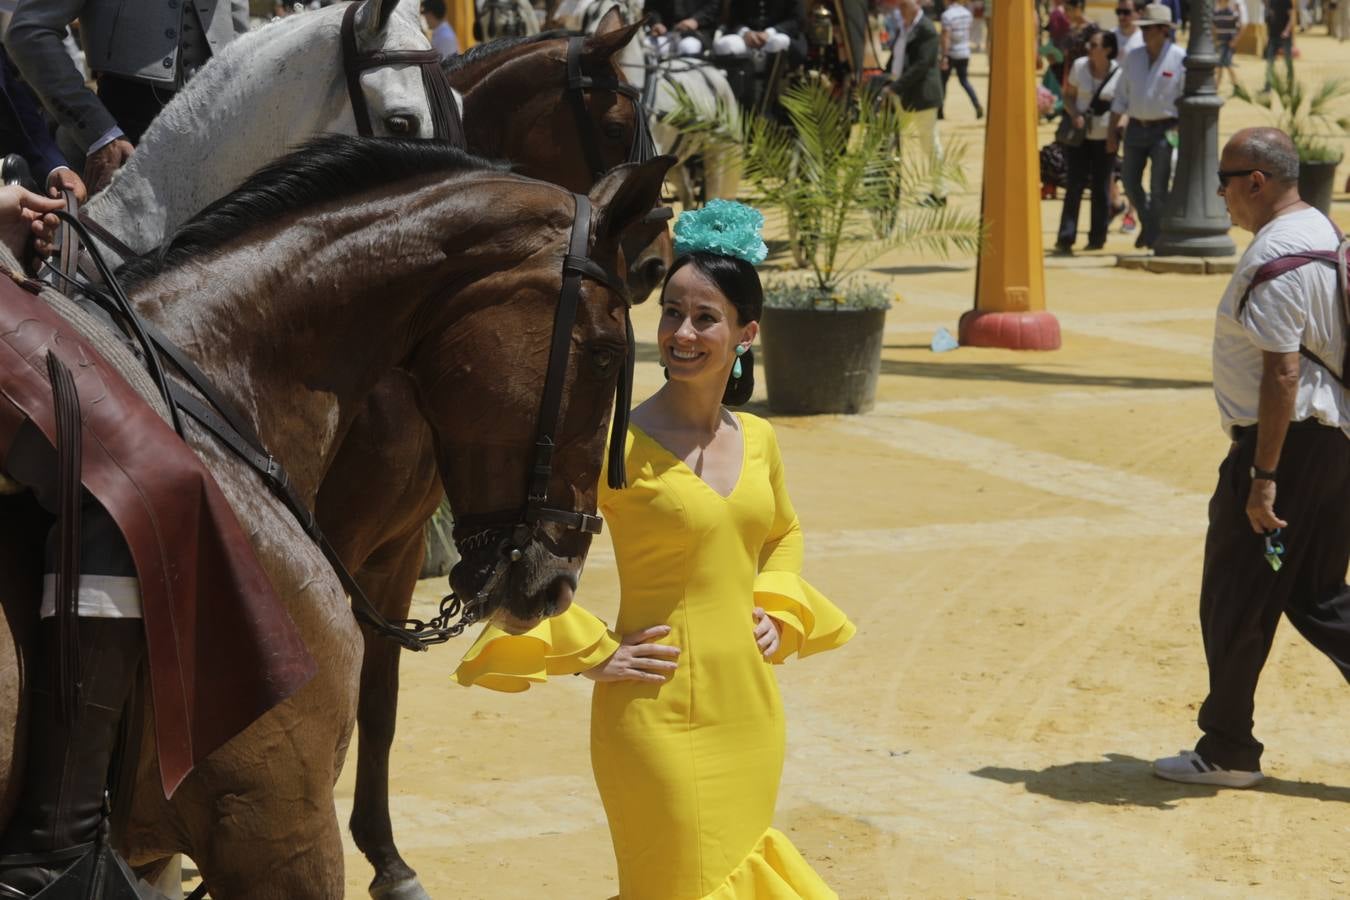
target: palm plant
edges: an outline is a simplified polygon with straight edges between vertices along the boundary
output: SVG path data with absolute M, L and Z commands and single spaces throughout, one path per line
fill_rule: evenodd
M 943 182 L 964 185 L 963 147 L 955 145 L 937 161 L 924 152 L 910 152 L 908 118 L 888 93 L 880 103 L 860 91 L 842 98 L 821 81 L 805 80 L 788 87 L 780 97 L 787 124 L 762 116 L 745 116 L 740 123 L 720 112 L 717 121 L 702 119 L 682 97 L 668 122 L 681 131 L 701 134 L 705 139 L 739 144 L 744 176 L 763 206 L 779 208 L 786 218 L 795 263 L 812 274 L 809 289 L 786 292 L 801 302 L 848 304 L 844 282 L 881 255 L 902 245 L 944 256 L 954 251 L 975 252 L 983 235 L 978 216 L 932 202 L 932 185 Z M 862 290 L 863 298 L 878 291 Z
M 1288 134 L 1298 151 L 1301 162 L 1338 162 L 1344 154 L 1340 149 L 1327 141 L 1329 137 L 1350 134 L 1350 117 L 1337 115 L 1335 109 L 1339 101 L 1350 96 L 1350 78 L 1332 77 L 1311 88 L 1296 79 L 1289 79 L 1277 70 L 1272 74 L 1271 90 L 1253 94 L 1240 84 L 1234 87 L 1234 97 L 1263 108 L 1274 118 L 1276 126 Z

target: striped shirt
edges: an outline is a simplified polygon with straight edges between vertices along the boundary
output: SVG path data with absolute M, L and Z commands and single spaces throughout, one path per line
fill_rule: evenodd
M 944 33 L 948 34 L 948 57 L 955 59 L 967 59 L 971 57 L 970 30 L 973 17 L 970 11 L 961 5 L 952 5 L 943 11 L 940 19 Z

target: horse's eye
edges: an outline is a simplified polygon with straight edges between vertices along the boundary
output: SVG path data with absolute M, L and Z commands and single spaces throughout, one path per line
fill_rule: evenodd
M 385 120 L 385 126 L 392 135 L 402 137 L 413 137 L 419 133 L 419 122 L 416 116 L 401 114 L 389 116 Z
M 597 375 L 603 376 L 607 374 L 610 368 L 615 362 L 617 358 L 615 351 L 609 348 L 595 348 L 591 354 L 591 359 L 592 365 Z
M 624 124 L 616 122 L 607 122 L 602 127 L 603 132 L 606 137 L 616 141 L 622 139 L 624 132 Z

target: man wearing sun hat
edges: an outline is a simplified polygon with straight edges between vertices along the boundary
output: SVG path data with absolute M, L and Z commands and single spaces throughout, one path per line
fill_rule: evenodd
M 1106 149 L 1113 155 L 1123 139 L 1124 149 L 1122 176 L 1127 193 L 1141 219 L 1141 229 L 1135 247 L 1151 249 L 1158 239 L 1170 189 L 1172 155 L 1178 124 L 1177 101 L 1183 94 L 1185 52 L 1172 41 L 1173 16 L 1171 9 L 1162 3 L 1149 3 L 1137 21 L 1144 34 L 1144 46 L 1128 53 L 1123 61 L 1112 104 Z M 1150 170 L 1150 190 L 1144 191 L 1143 176 L 1146 165 Z

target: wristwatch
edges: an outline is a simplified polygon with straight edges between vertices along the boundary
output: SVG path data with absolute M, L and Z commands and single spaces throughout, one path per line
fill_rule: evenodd
M 1265 470 L 1253 465 L 1250 470 L 1250 476 L 1252 480 L 1267 480 L 1275 483 L 1277 479 L 1275 470 Z

